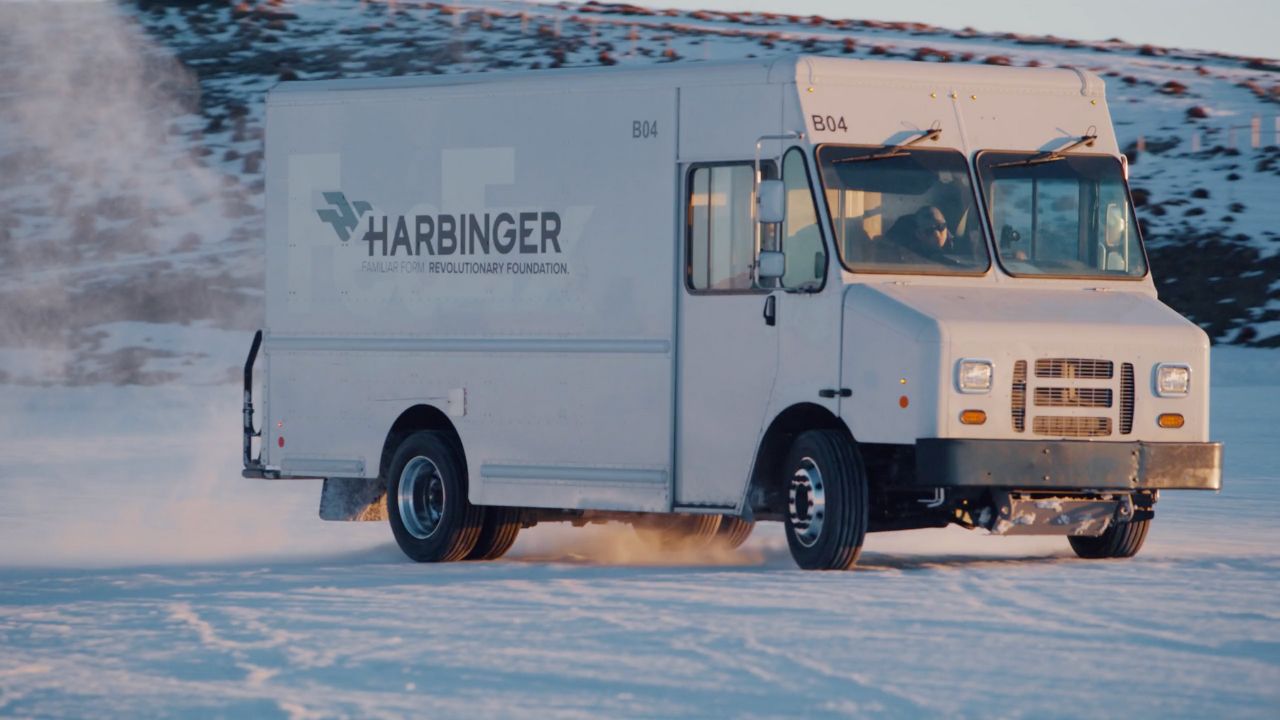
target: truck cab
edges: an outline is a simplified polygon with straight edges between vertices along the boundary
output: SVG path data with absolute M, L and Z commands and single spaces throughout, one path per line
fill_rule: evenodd
M 332 519 L 387 518 L 407 555 L 422 560 L 497 557 L 523 527 L 549 520 L 630 522 L 666 542 L 741 542 L 756 521 L 782 521 L 799 566 L 839 570 L 855 563 L 867 532 L 958 524 L 999 534 L 1063 534 L 1082 557 L 1128 557 L 1142 546 L 1161 489 L 1219 489 L 1222 448 L 1208 437 L 1208 337 L 1157 299 L 1100 78 L 1079 70 L 947 66 L 802 57 L 669 68 L 522 73 L 472 79 L 285 83 L 268 103 L 268 308 L 265 431 L 255 430 L 252 379 L 257 343 L 246 365 L 245 474 L 256 477 L 323 477 L 322 516 Z M 410 113 L 429 131 L 386 119 L 388 109 Z M 524 105 L 527 117 L 489 114 L 504 102 Z

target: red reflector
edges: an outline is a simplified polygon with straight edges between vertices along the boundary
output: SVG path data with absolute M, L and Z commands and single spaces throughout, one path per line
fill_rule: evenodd
M 278 437 L 278 446 L 282 449 L 285 445 L 285 440 L 283 436 L 279 436 L 281 437 Z

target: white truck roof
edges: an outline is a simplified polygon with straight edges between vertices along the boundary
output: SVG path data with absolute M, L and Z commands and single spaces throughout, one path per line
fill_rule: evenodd
M 522 89 L 535 90 L 549 85 L 561 87 L 571 82 L 583 90 L 646 87 L 741 84 L 829 84 L 900 87 L 909 86 L 929 86 L 945 89 L 1018 88 L 1038 93 L 1069 94 L 1100 98 L 1104 91 L 1104 80 L 1090 71 L 1071 68 L 1019 68 L 984 65 L 855 59 L 807 55 L 787 55 L 742 61 L 687 62 L 633 67 L 598 67 L 508 71 L 458 74 L 288 82 L 279 83 L 268 96 L 274 102 L 305 101 L 337 92 L 355 92 L 372 90 L 464 88 L 518 83 Z

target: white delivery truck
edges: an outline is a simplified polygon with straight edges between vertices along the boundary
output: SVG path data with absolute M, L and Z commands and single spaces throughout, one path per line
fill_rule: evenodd
M 267 99 L 267 317 L 245 366 L 244 475 L 259 478 L 324 478 L 320 514 L 327 519 L 387 519 L 405 554 L 419 562 L 498 557 L 522 529 L 540 521 L 625 521 L 687 541 L 741 542 L 757 520 L 782 521 L 794 559 L 804 568 L 847 568 L 855 562 L 867 532 L 958 524 L 999 533 L 1060 534 L 1083 557 L 1131 557 L 1145 539 L 1161 489 L 1219 489 L 1222 446 L 1208 441 L 1209 344 L 1205 333 L 1157 300 L 1099 77 L 1081 70 L 1000 68 L 801 56 L 745 62 L 280 84 Z M 261 368 L 260 408 L 254 409 L 254 364 Z

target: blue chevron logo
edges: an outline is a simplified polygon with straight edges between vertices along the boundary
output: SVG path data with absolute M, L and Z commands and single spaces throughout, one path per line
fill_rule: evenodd
M 331 225 L 343 243 L 349 241 L 352 231 L 356 229 L 359 220 L 364 214 L 372 209 L 370 203 L 363 201 L 357 201 L 349 203 L 342 192 L 324 192 L 321 197 L 334 207 L 330 209 L 316 210 L 320 220 Z

